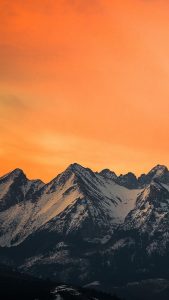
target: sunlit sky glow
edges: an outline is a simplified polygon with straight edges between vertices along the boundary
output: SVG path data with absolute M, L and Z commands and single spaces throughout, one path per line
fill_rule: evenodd
M 113 170 L 118 174 L 133 171 L 138 175 L 145 172 L 158 163 L 169 165 L 169 22 L 169 0 L 115 0 L 27 0 L 0 0 L 0 156 L 1 162 L 0 175 L 17 167 L 22 168 L 30 178 L 40 177 L 46 181 L 65 169 L 71 162 L 77 162 L 94 170 L 100 170 L 107 167 Z

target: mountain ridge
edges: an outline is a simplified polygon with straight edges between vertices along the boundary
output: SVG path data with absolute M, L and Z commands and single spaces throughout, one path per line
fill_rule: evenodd
M 51 277 L 52 279 L 72 284 L 85 285 L 98 281 L 101 289 L 110 289 L 109 283 L 121 283 L 126 284 L 127 280 L 145 280 L 153 276 L 169 278 L 169 274 L 166 262 L 168 258 L 169 247 L 169 172 L 166 166 L 157 165 L 146 174 L 137 177 L 130 172 L 124 175 L 117 176 L 114 172 L 105 169 L 100 172 L 95 172 L 74 162 L 67 169 L 46 184 L 38 180 L 29 180 L 21 169 L 16 169 L 0 178 L 0 262 L 5 261 L 32 275 L 43 277 Z M 106 282 L 104 277 L 106 272 Z
M 118 178 L 129 175 L 134 175 L 135 178 L 140 181 L 140 179 L 141 177 L 146 175 L 146 176 L 151 174 L 155 175 L 156 172 L 160 172 L 160 170 L 162 175 L 162 172 L 166 173 L 168 172 L 168 168 L 164 165 L 160 164 L 158 164 L 153 167 L 146 173 L 142 173 L 138 176 L 135 175 L 134 172 L 130 171 L 126 172 L 128 173 L 120 174 L 119 176 L 113 171 L 108 168 L 103 169 L 100 171 L 92 171 L 92 169 L 87 167 L 85 167 L 80 164 L 76 162 L 69 164 L 68 166 L 64 171 L 56 175 L 56 177 L 47 182 L 44 183 L 40 178 L 38 179 L 28 179 L 31 180 L 40 180 L 42 183 L 47 184 L 62 174 L 67 170 L 73 170 L 75 171 L 79 169 L 83 170 L 87 169 L 96 174 L 99 174 L 105 176 L 109 176 L 115 179 Z M 11 174 L 22 174 L 26 176 L 24 172 L 21 168 L 15 168 L 7 173 L 1 176 L 0 175 L 0 180 Z M 152 177 L 154 177 L 153 175 Z

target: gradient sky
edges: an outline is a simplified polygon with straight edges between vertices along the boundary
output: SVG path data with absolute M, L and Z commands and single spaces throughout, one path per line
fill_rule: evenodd
M 22 168 L 30 178 L 40 177 L 46 181 L 65 169 L 73 161 L 97 170 L 108 167 L 118 174 L 132 171 L 138 174 L 145 172 L 158 163 L 169 165 L 169 0 L 71 0 L 0 0 L 0 158 L 1 162 L 0 175 L 5 173 L 17 167 Z

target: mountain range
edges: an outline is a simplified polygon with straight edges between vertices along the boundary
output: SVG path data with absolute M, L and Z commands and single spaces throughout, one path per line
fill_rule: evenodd
M 137 178 L 132 172 L 118 176 L 112 171 L 105 169 L 100 172 L 95 172 L 74 162 L 65 171 L 46 184 L 39 180 L 29 180 L 21 169 L 16 169 L 0 178 L 0 262 L 12 266 L 17 267 L 20 272 L 24 272 L 44 279 L 48 278 L 70 284 L 93 288 L 112 293 L 116 292 L 121 296 L 122 286 L 126 289 L 133 284 L 138 286 L 142 282 L 151 282 L 156 287 L 151 299 L 158 299 L 161 292 L 168 288 L 169 274 L 168 260 L 169 256 L 169 172 L 166 166 L 158 165 L 147 173 Z M 128 299 L 132 299 L 130 294 Z

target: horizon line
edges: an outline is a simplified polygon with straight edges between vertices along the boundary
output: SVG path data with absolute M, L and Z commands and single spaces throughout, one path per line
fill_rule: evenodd
M 16 168 L 15 168 L 4 174 L 0 176 L 0 180 L 4 177 L 5 177 L 12 173 L 16 171 L 20 171 L 21 172 L 25 175 L 28 180 L 39 180 L 46 184 L 50 182 L 55 178 L 66 171 L 66 170 L 72 166 L 76 166 L 75 165 L 85 169 L 88 169 L 94 173 L 96 173 L 100 174 L 103 170 L 107 170 L 113 173 L 118 177 L 127 175 L 131 173 L 132 174 L 138 179 L 141 176 L 147 174 L 153 170 L 154 169 L 158 167 L 165 167 L 168 171 L 168 167 L 166 165 L 162 164 L 157 164 L 148 171 L 148 173 L 140 173 L 139 177 L 138 175 L 137 177 L 134 172 L 130 171 L 129 171 L 126 173 L 121 173 L 118 175 L 117 176 L 116 172 L 108 168 L 104 168 L 99 171 L 97 170 L 95 171 L 91 168 L 82 165 L 79 163 L 75 162 L 70 164 L 63 170 L 63 171 L 56 174 L 56 176 L 52 177 L 49 181 L 45 181 L 40 178 L 41 177 L 33 178 L 28 178 L 25 171 L 21 168 L 20 167 Z

